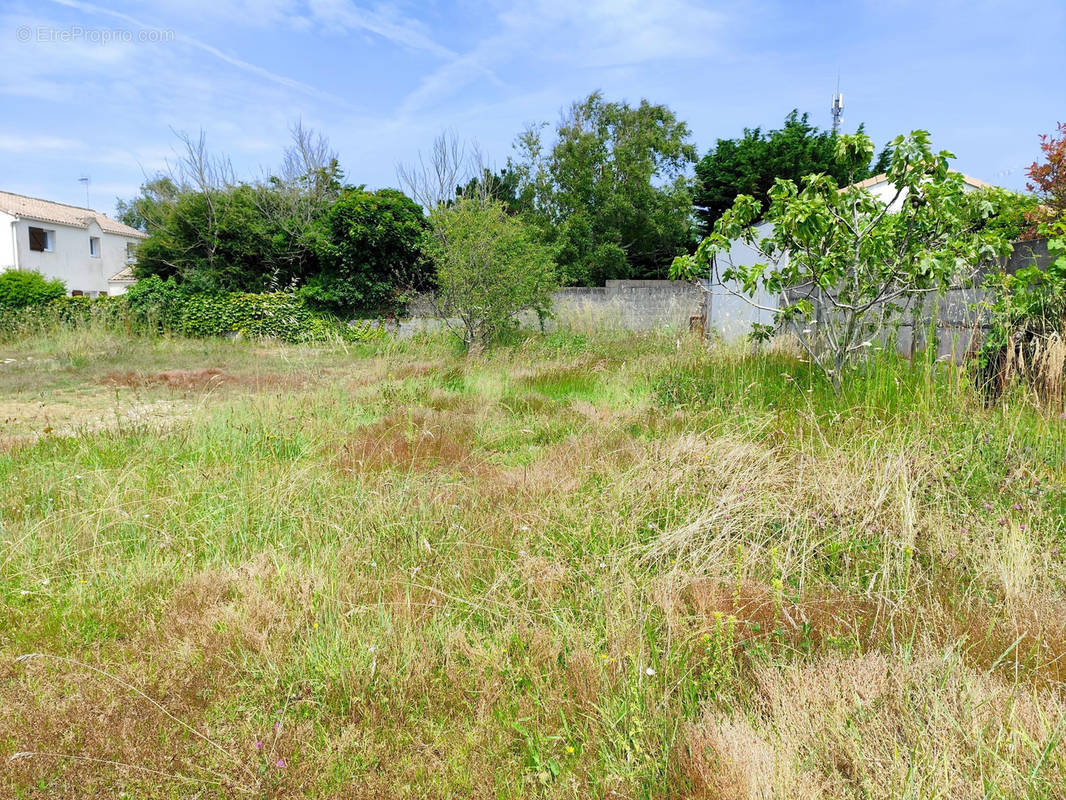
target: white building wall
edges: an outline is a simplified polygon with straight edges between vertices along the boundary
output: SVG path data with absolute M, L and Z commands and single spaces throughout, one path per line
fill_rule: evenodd
M 708 331 L 728 342 L 743 340 L 747 337 L 755 323 L 766 325 L 772 324 L 772 312 L 764 309 L 780 307 L 780 295 L 771 295 L 760 287 L 752 298 L 746 297 L 737 283 L 726 284 L 712 282 L 708 283 L 709 293 Z M 738 240 L 734 240 L 728 253 L 718 253 L 719 272 L 724 271 L 729 264 L 749 266 L 763 260 L 752 248 Z M 866 188 L 876 199 L 886 204 L 893 200 L 897 188 L 886 180 Z M 908 195 L 905 189 L 890 207 L 890 212 L 897 212 Z M 756 228 L 759 239 L 771 233 L 769 223 L 762 223 Z M 978 187 L 966 181 L 963 186 L 965 192 L 977 191 Z M 788 257 L 786 253 L 779 262 L 783 266 L 787 264 Z
M 14 226 L 17 218 L 0 211 L 0 270 L 14 268 L 17 264 L 16 258 L 17 252 Z
M 868 187 L 868 191 L 881 203 L 888 204 L 892 201 L 896 194 L 896 186 L 888 181 L 884 180 L 872 186 Z M 889 207 L 890 212 L 895 212 L 899 211 L 908 195 L 908 190 L 904 188 L 900 195 Z M 975 186 L 971 183 L 964 181 L 963 186 L 963 192 L 970 193 L 979 190 L 979 187 Z
M 58 278 L 65 283 L 68 293 L 79 291 L 92 297 L 110 291 L 108 278 L 127 267 L 126 247 L 128 242 L 138 242 L 138 239 L 103 232 L 94 220 L 87 229 L 20 218 L 14 225 L 17 251 L 17 264 L 23 270 L 38 270 L 48 278 Z M 51 253 L 30 250 L 29 227 L 37 227 L 54 232 L 54 243 Z M 99 237 L 101 241 L 100 257 L 90 256 L 90 237 Z
M 730 343 L 746 340 L 751 332 L 754 324 L 771 325 L 773 321 L 773 309 L 779 307 L 779 296 L 770 294 L 760 286 L 752 296 L 745 295 L 739 282 L 716 282 L 712 280 L 707 284 L 708 332 Z M 733 240 L 729 251 L 717 255 L 719 273 L 727 270 L 730 264 L 737 266 L 749 266 L 765 260 L 752 248 L 739 240 Z M 758 236 L 763 237 L 769 234 L 769 225 L 763 224 L 757 227 Z M 781 262 L 787 263 L 787 255 Z

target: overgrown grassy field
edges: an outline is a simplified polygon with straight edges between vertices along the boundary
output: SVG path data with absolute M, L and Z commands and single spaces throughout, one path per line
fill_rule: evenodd
M 0 344 L 0 796 L 17 798 L 351 797 L 1049 798 L 1066 796 L 1066 419 L 1019 396 L 987 408 L 953 368 L 881 359 L 837 397 L 785 351 L 746 356 L 664 336 L 558 334 L 523 338 L 471 360 L 442 340 L 314 348 L 140 338 L 82 329 Z

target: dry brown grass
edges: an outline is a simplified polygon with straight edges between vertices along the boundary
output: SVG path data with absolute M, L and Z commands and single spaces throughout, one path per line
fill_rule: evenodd
M 1056 410 L 1066 408 L 1066 335 L 1062 332 L 1054 332 L 1035 336 L 1024 341 L 1016 341 L 1012 338 L 1004 349 L 994 374 L 990 378 L 996 394 L 1000 395 L 1009 387 L 1020 382 L 1032 388 L 1045 405 Z
M 1066 785 L 1066 750 L 1062 747 L 1059 723 L 1066 711 L 1060 693 L 1028 689 L 960 665 L 950 654 L 918 653 L 906 662 L 879 654 L 825 657 L 803 666 L 761 668 L 753 675 L 760 713 L 748 716 L 707 709 L 702 720 L 689 726 L 677 757 L 682 771 L 693 777 L 704 796 L 759 800 L 782 797 L 835 798 L 978 797 L 986 780 L 1020 798 L 1035 784 L 1045 787 L 1043 796 L 1057 796 Z
M 375 423 L 365 426 L 342 446 L 336 462 L 341 469 L 353 472 L 390 469 L 423 471 L 434 468 L 471 468 L 478 462 L 474 455 L 475 431 L 473 419 L 457 414 L 447 414 L 420 408 L 395 410 Z
M 1061 688 L 1066 682 L 1066 608 L 1059 599 L 1049 599 L 1024 608 L 992 606 L 979 595 L 966 598 L 953 593 L 946 582 L 930 593 L 916 591 L 907 601 L 864 594 L 846 594 L 827 586 L 801 597 L 751 581 L 729 584 L 704 579 L 692 582 L 678 596 L 687 615 L 684 625 L 699 634 L 718 635 L 725 619 L 735 620 L 730 644 L 742 653 L 752 643 L 796 655 L 830 651 L 895 653 L 918 639 L 944 651 L 955 650 L 968 667 L 983 672 L 992 672 L 1035 689 Z

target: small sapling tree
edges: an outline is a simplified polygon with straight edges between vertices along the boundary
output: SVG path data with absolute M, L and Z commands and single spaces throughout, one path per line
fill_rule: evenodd
M 839 389 L 845 371 L 873 346 L 908 307 L 923 303 L 925 297 L 972 281 L 982 266 L 1009 252 L 1009 241 L 997 227 L 986 224 L 996 212 L 998 192 L 967 192 L 962 175 L 947 168 L 952 153 L 932 150 L 927 132 L 915 131 L 892 141 L 887 177 L 890 192 L 881 196 L 851 179 L 870 163 L 874 143 L 862 133 L 838 137 L 835 152 L 849 178 L 843 189 L 827 174 L 808 175 L 799 183 L 778 179 L 769 193 L 770 205 L 760 221 L 761 204 L 749 195 L 739 195 L 693 254 L 675 259 L 671 273 L 674 278 L 710 277 L 712 282 L 751 301 L 759 289 L 781 298 L 779 305 L 769 308 L 774 324 L 754 327 L 753 336 L 763 340 L 790 325 L 813 362 Z M 735 241 L 754 249 L 758 264 L 734 264 L 730 252 Z
M 515 324 L 518 313 L 529 309 L 543 316 L 550 306 L 551 293 L 558 285 L 556 267 L 546 246 L 537 241 L 532 230 L 518 217 L 508 214 L 502 203 L 489 197 L 460 197 L 450 204 L 439 204 L 430 211 L 429 220 L 431 229 L 424 237 L 424 250 L 436 266 L 436 282 L 440 316 L 469 349 L 486 345 L 502 331 Z

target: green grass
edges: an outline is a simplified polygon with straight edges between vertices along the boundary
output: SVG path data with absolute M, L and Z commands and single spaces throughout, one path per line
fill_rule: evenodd
M 956 369 L 880 356 L 838 396 L 787 352 L 744 355 L 657 335 L 521 336 L 477 359 L 466 359 L 444 339 L 318 348 L 128 337 L 109 331 L 54 331 L 3 345 L 0 373 L 0 672 L 0 784 L 6 796 L 274 797 L 1053 797 L 1065 793 L 1066 670 L 1066 421 L 1019 394 L 988 408 Z

